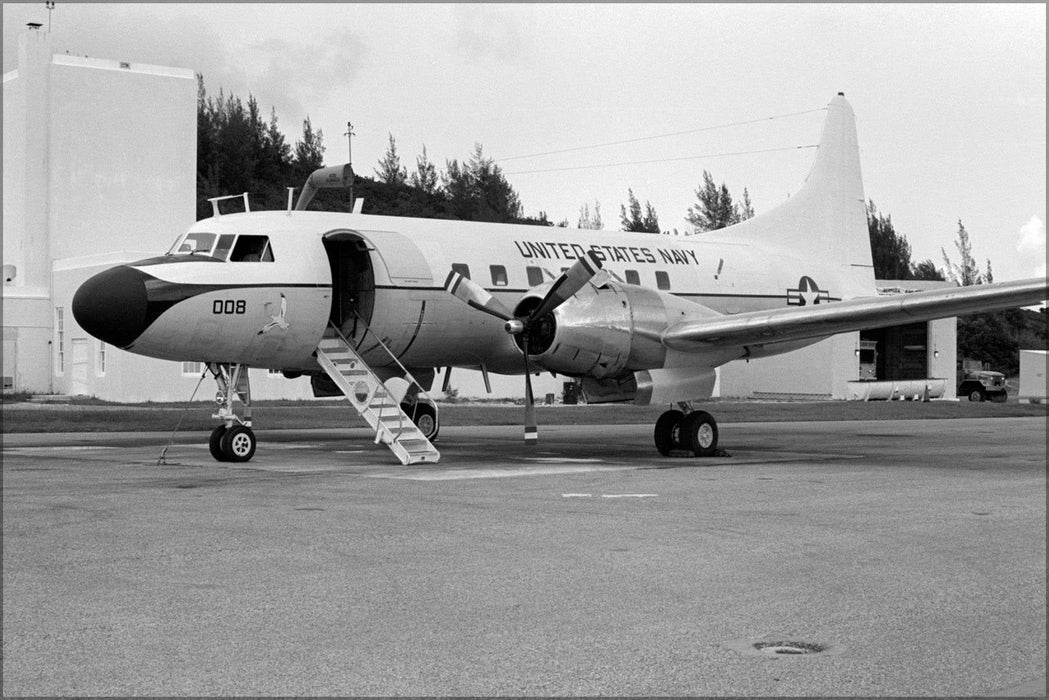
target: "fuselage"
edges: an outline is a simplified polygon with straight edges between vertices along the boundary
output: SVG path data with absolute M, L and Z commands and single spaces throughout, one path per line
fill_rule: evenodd
M 717 233 L 689 237 L 304 211 L 268 211 L 219 216 L 199 221 L 164 255 L 108 270 L 85 283 L 74 301 L 74 312 L 85 330 L 133 353 L 172 360 L 240 363 L 290 371 L 316 371 L 313 352 L 331 321 L 378 367 L 389 364 L 388 354 L 373 352 L 380 339 L 405 367 L 482 367 L 497 373 L 521 372 L 520 351 L 498 321 L 459 303 L 442 286 L 451 269 L 470 277 L 512 310 L 526 294 L 542 288 L 589 250 L 595 253 L 610 276 L 609 285 L 634 300 L 628 314 L 612 320 L 599 304 L 589 307 L 596 324 L 613 334 L 658 329 L 692 314 L 729 314 L 839 299 L 836 267 L 798 258 L 789 251 Z M 630 370 L 657 368 L 679 363 L 713 366 L 734 357 L 669 359 L 665 353 L 643 352 L 630 361 Z

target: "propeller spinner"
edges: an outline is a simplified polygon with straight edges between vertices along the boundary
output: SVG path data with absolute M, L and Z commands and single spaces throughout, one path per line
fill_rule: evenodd
M 542 299 L 527 315 L 516 317 L 500 302 L 478 284 L 454 271 L 450 272 L 444 286 L 446 290 L 475 309 L 499 318 L 506 322 L 504 326 L 506 332 L 519 338 L 519 344 L 523 352 L 525 375 L 525 444 L 536 445 L 538 434 L 533 395 L 530 377 L 531 373 L 528 345 L 530 331 L 545 316 L 567 301 L 586 285 L 601 269 L 601 262 L 592 252 L 588 252 L 558 277 Z

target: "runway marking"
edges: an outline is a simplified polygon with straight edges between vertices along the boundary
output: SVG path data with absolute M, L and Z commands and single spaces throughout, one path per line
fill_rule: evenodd
M 601 494 L 600 498 L 614 499 L 625 498 L 653 498 L 658 497 L 658 494 L 643 494 Z M 563 498 L 590 498 L 594 497 L 593 494 L 585 493 L 567 493 L 562 495 Z
M 95 445 L 65 445 L 63 446 L 44 446 L 22 447 L 8 448 L 3 450 L 4 454 L 18 455 L 19 454 L 36 454 L 56 452 L 96 450 L 113 450 L 121 448 L 115 446 Z
M 606 471 L 636 470 L 636 466 L 566 466 L 562 467 L 512 467 L 504 469 L 483 469 L 471 470 L 461 469 L 408 473 L 382 473 L 364 475 L 370 478 L 379 478 L 424 481 L 464 480 L 473 479 L 500 478 L 526 476 L 536 476 Z M 559 460 L 562 464 L 565 460 Z

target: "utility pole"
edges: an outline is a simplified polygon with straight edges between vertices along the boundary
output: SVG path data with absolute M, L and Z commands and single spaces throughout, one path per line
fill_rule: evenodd
M 49 34 L 51 31 L 51 18 L 52 12 L 55 8 L 55 4 L 54 0 L 46 0 L 45 5 L 49 13 L 48 32 Z
M 347 125 L 347 130 L 344 135 L 346 135 L 348 139 L 348 165 L 349 163 L 351 174 L 352 172 L 352 146 L 353 126 L 348 120 Z M 353 185 L 352 181 L 349 190 L 349 208 L 352 213 L 355 203 Z M 351 176 L 355 180 L 355 175 Z
M 347 132 L 343 133 L 348 137 L 348 162 L 352 167 L 352 146 L 353 126 L 351 122 L 347 122 Z

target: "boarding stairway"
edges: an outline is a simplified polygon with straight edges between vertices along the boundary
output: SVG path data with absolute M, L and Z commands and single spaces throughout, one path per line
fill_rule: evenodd
M 395 392 L 399 385 L 417 383 L 403 367 L 407 382 L 390 380 L 387 385 L 382 382 L 334 325 L 329 326 L 316 351 L 317 361 L 361 417 L 365 419 L 375 432 L 375 444 L 386 444 L 404 465 L 439 462 L 440 454 L 401 407 L 403 396 L 397 396 Z M 379 345 L 389 354 L 388 349 L 380 341 Z M 390 352 L 390 358 L 396 359 Z

